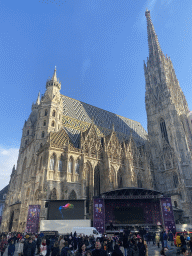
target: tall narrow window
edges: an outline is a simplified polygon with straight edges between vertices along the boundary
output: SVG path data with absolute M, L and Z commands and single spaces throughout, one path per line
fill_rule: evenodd
M 166 138 L 164 139 L 169 143 L 167 131 L 164 119 L 161 118 L 160 123 L 161 132 L 162 138 Z
M 54 121 L 52 121 L 52 127 L 56 126 L 55 125 Z
M 63 166 L 62 156 L 61 156 L 58 162 L 58 170 L 61 171 L 62 171 L 62 164 Z
M 27 135 L 29 135 L 29 129 L 27 132 Z
M 68 172 L 71 173 L 72 173 L 73 159 L 71 156 L 68 163 Z
M 118 172 L 118 178 L 117 176 L 118 182 L 118 188 L 123 188 L 123 180 L 122 176 L 122 172 L 121 168 Z
M 138 188 L 142 188 L 142 181 L 140 175 L 138 175 L 137 178 L 137 182 Z
M 96 196 L 100 195 L 100 170 L 98 166 L 95 167 L 94 178 L 94 195 Z
M 42 137 L 43 139 L 45 134 L 43 130 L 41 137 Z
M 50 170 L 54 170 L 55 168 L 55 156 L 54 153 L 50 159 Z
M 48 112 L 49 111 L 45 110 L 45 116 L 47 116 Z
M 54 118 L 56 113 L 55 110 L 53 110 L 52 115 Z
M 78 174 L 79 174 L 80 162 L 80 160 L 78 158 L 75 164 L 75 173 Z
M 46 126 L 46 121 L 44 120 L 43 126 Z
M 177 188 L 179 183 L 178 180 L 178 175 L 175 173 L 173 176 L 173 182 L 174 188 Z

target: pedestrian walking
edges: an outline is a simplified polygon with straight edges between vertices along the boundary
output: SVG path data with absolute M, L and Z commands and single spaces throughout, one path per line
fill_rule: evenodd
M 8 256 L 13 256 L 15 251 L 15 246 L 13 238 L 10 242 L 10 245 L 8 247 Z

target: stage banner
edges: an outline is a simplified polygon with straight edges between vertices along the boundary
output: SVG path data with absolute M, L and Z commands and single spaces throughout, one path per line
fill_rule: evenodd
M 103 234 L 105 231 L 105 209 L 104 200 L 100 198 L 94 198 L 93 201 L 94 199 L 93 216 L 93 225 L 98 231 L 98 232 Z
M 164 228 L 166 231 L 167 232 L 171 230 L 171 231 L 175 231 L 176 228 L 175 223 L 173 211 L 172 207 L 171 198 L 163 198 L 159 199 L 161 200 L 161 207 L 163 220 L 164 226 Z
M 40 214 L 40 210 L 41 206 L 39 205 L 29 205 L 27 221 L 26 228 L 26 232 L 32 233 L 36 233 L 38 232 L 39 220 Z

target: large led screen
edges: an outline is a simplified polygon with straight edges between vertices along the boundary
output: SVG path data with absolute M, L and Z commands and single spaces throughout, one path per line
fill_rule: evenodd
M 56 200 L 52 201 L 49 201 L 48 204 L 48 220 L 67 220 L 80 219 L 84 219 L 84 200 Z
M 114 209 L 114 211 L 115 223 L 120 224 L 127 224 L 140 223 L 140 224 L 145 222 L 144 217 L 144 212 L 142 208 L 140 207 L 122 207 L 116 206 Z

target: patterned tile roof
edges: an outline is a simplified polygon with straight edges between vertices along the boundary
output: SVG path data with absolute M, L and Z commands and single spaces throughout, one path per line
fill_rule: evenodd
M 88 129 L 90 125 L 93 121 L 97 128 L 98 136 L 101 136 L 110 134 L 112 130 L 112 126 L 114 125 L 114 129 L 120 141 L 127 140 L 132 132 L 133 137 L 138 144 L 142 144 L 146 141 L 146 137 L 147 133 L 144 129 L 139 122 L 126 118 L 105 110 L 99 108 L 77 100 L 70 98 L 66 96 L 62 95 L 63 103 L 63 124 L 66 131 L 76 147 L 78 143 L 80 131 L 84 132 L 84 131 Z
M 70 143 L 73 148 L 73 144 L 66 131 L 64 130 L 66 129 L 62 129 L 57 132 L 51 132 L 50 135 L 50 142 L 52 147 L 63 148 L 65 144 L 66 146 L 69 140 L 69 145 Z

